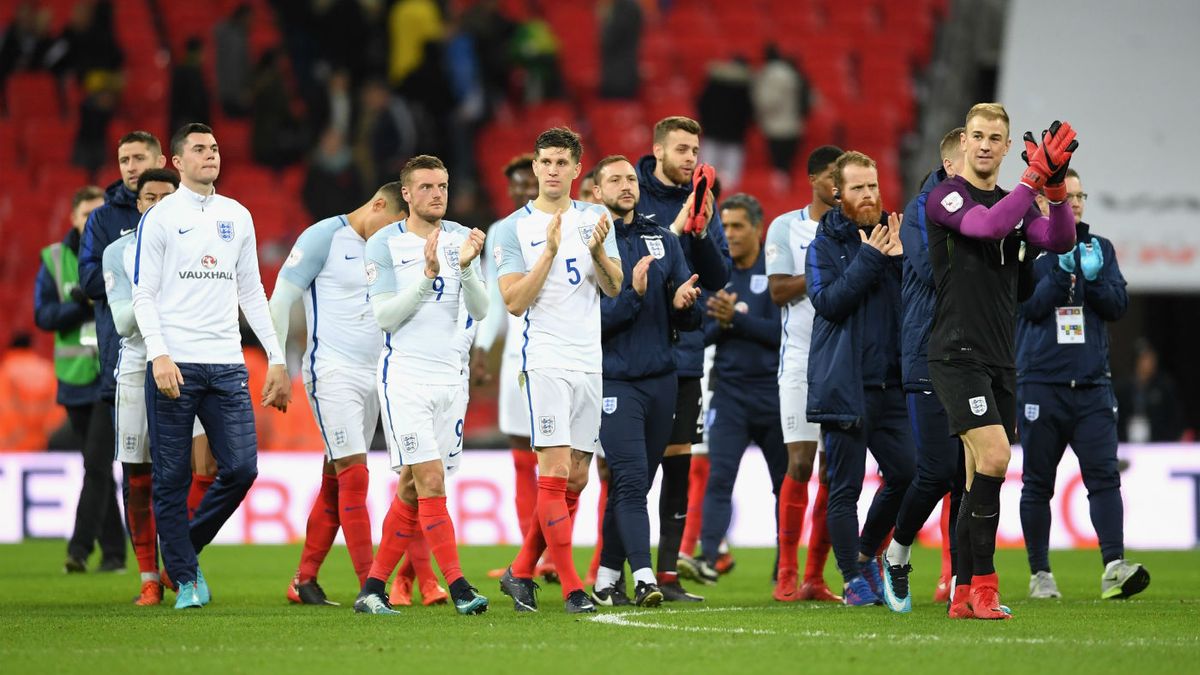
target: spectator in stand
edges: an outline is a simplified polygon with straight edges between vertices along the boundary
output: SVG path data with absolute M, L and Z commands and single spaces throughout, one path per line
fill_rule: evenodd
M 308 102 L 308 107 L 311 126 L 318 134 L 317 143 L 326 130 L 333 130 L 341 134 L 343 139 L 349 139 L 352 135 L 355 111 L 354 94 L 351 77 L 348 71 L 340 69 L 330 72 L 320 96 Z M 356 200 L 356 204 L 363 200 Z
M 598 6 L 601 18 L 600 53 L 601 72 L 600 81 L 600 95 L 605 98 L 622 99 L 632 99 L 637 97 L 639 82 L 639 59 L 643 20 L 643 13 L 638 0 L 607 0 Z
M 185 45 L 185 54 L 178 64 L 172 70 L 169 129 L 176 129 L 189 122 L 210 123 L 212 113 L 211 96 L 203 70 L 203 39 L 195 36 L 188 39 Z
M 400 0 L 391 7 L 388 17 L 390 51 L 388 66 L 388 80 L 394 88 L 402 88 L 406 81 L 424 67 L 429 53 L 426 48 L 428 43 L 439 43 L 444 39 L 445 29 L 440 9 L 434 0 Z
M 41 70 L 48 67 L 46 56 L 54 43 L 49 31 L 51 17 L 50 10 L 46 8 L 37 9 L 37 3 L 27 0 L 17 6 L 12 22 L 0 37 L 0 92 L 9 75 L 14 72 L 32 70 Z
M 512 66 L 508 46 L 516 27 L 514 23 L 497 9 L 498 0 L 482 0 L 465 10 L 461 17 L 461 29 L 474 38 L 489 110 L 498 102 L 506 98 Z
M 1141 338 L 1135 344 L 1136 357 L 1133 378 L 1120 388 L 1117 395 L 1119 415 L 1118 426 L 1120 442 L 1142 443 L 1151 442 L 1179 442 L 1184 434 L 1184 417 L 1177 389 L 1170 375 L 1159 370 L 1157 352 L 1147 339 Z
M 72 163 L 85 169 L 94 174 L 110 157 L 108 130 L 118 105 L 121 83 L 118 74 L 101 70 L 91 70 L 83 81 L 83 89 L 85 96 L 79 107 L 79 119 L 72 159 Z
M 286 84 L 281 62 L 282 54 L 276 49 L 268 49 L 260 59 L 254 76 L 252 106 L 252 154 L 255 161 L 277 170 L 297 162 L 301 157 L 307 144 L 303 121 L 293 113 L 291 105 L 292 98 Z
M 55 41 L 46 56 L 47 65 L 62 78 L 71 76 L 86 87 L 89 81 L 97 72 L 110 78 L 118 75 L 123 63 L 123 54 L 115 39 L 112 3 L 108 0 L 96 2 L 78 2 L 72 10 L 70 21 L 60 37 Z
M 236 118 L 246 117 L 250 111 L 251 99 L 251 61 L 249 45 L 249 33 L 252 11 L 248 2 L 237 6 L 231 15 L 214 26 L 214 42 L 216 57 L 216 80 L 218 99 L 226 116 Z
M 715 62 L 710 67 L 707 79 L 697 104 L 700 123 L 705 132 L 705 143 L 701 160 L 713 165 L 725 186 L 735 190 L 740 182 L 745 156 L 745 136 L 753 116 L 750 88 L 751 74 L 745 59 L 739 56 L 729 60 Z
M 405 162 L 414 155 L 418 136 L 417 121 L 405 100 L 392 94 L 383 80 L 376 79 L 366 83 L 361 92 L 361 111 L 353 141 L 355 160 L 361 176 L 367 184 L 381 184 L 398 175 Z
M 316 150 L 309 163 L 302 196 L 306 209 L 314 219 L 322 219 L 353 211 L 362 201 L 363 183 L 353 160 L 353 156 L 341 133 L 333 128 L 328 128 L 322 134 Z
M 510 43 L 510 47 L 514 62 L 524 70 L 524 103 L 529 104 L 536 104 L 544 100 L 560 99 L 563 95 L 562 77 L 558 56 L 561 46 L 551 27 L 545 20 L 538 18 L 529 18 L 518 26 Z M 538 17 L 542 15 L 538 8 L 539 3 L 533 2 L 534 9 L 530 17 Z
M 49 436 L 66 420 L 65 411 L 56 404 L 56 381 L 54 363 L 33 351 L 30 334 L 18 333 L 13 338 L 8 349 L 0 359 L 0 451 L 38 451 L 47 449 Z
M 752 96 L 757 122 L 766 140 L 772 166 L 774 170 L 773 187 L 779 192 L 785 191 L 790 184 L 794 155 L 801 144 L 804 127 L 802 117 L 806 110 L 807 88 L 802 77 L 793 64 L 782 55 L 773 43 L 765 48 L 765 62 L 754 79 Z

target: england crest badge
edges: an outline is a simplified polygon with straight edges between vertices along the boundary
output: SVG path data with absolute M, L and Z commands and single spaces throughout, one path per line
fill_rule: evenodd
M 1036 421 L 1040 415 L 1040 404 L 1026 404 L 1024 407 L 1024 413 L 1027 420 L 1031 422 Z
M 217 221 L 217 227 L 219 236 L 221 240 L 228 242 L 232 241 L 234 237 L 234 225 L 233 221 Z
M 582 225 L 577 228 L 583 242 L 586 247 L 589 243 L 595 228 L 594 224 L 589 225 Z
M 970 411 L 977 416 L 982 416 L 987 412 L 988 408 L 986 398 L 983 396 L 979 396 L 968 399 Z
M 755 274 L 751 276 L 750 283 L 750 289 L 753 294 L 761 294 L 768 289 L 768 276 L 764 274 Z
M 642 237 L 647 246 L 649 253 L 656 259 L 662 260 L 665 255 L 665 247 L 660 236 L 655 237 Z
M 618 401 L 617 397 L 603 397 L 602 408 L 604 414 L 611 414 L 616 411 L 618 405 Z
M 555 417 L 551 415 L 552 416 L 541 416 L 538 421 L 539 430 L 542 435 L 549 436 L 555 432 L 556 428 Z

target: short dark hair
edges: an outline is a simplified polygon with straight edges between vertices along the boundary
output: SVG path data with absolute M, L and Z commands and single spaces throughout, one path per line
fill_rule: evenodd
M 823 145 L 813 150 L 810 154 L 807 161 L 807 171 L 808 175 L 813 176 L 819 174 L 840 157 L 844 152 L 841 148 L 834 145 Z
M 152 133 L 142 130 L 136 130 L 123 135 L 118 142 L 118 148 L 128 143 L 141 142 L 156 153 L 161 154 L 161 145 L 159 140 Z
M 540 150 L 551 148 L 562 148 L 568 150 L 576 163 L 580 162 L 583 152 L 583 148 L 581 138 L 577 133 L 566 127 L 554 127 L 544 131 L 537 137 L 534 147 L 534 157 L 540 156 Z
M 1079 173 L 1073 168 L 1068 168 L 1066 172 L 1065 177 L 1070 178 L 1072 177 L 1076 179 L 1081 181 Z
M 399 213 L 408 213 L 408 207 L 402 195 L 402 191 L 403 183 L 399 181 L 391 181 L 381 186 L 376 193 L 384 198 L 390 208 Z
M 523 153 L 512 158 L 503 168 L 503 173 L 507 179 L 511 180 L 516 172 L 523 170 L 533 171 L 533 155 L 529 153 Z
M 629 162 L 628 158 L 623 155 L 609 155 L 600 160 L 592 169 L 588 175 L 592 177 L 593 181 L 597 180 L 602 170 L 608 166 L 622 161 Z
M 183 147 L 186 142 L 188 136 L 193 133 L 204 134 L 213 134 L 212 128 L 205 124 L 197 122 L 191 122 L 183 125 L 173 134 L 170 145 L 173 156 L 181 156 L 183 152 Z
M 738 193 L 731 196 L 719 205 L 721 210 L 734 209 L 741 209 L 745 211 L 753 226 L 758 227 L 762 225 L 764 218 L 763 210 L 759 201 L 754 197 L 745 193 Z
M 702 132 L 701 126 L 696 120 L 683 116 L 669 116 L 657 122 L 654 127 L 653 134 L 653 144 L 660 144 L 664 142 L 668 134 L 672 131 L 679 130 L 699 136 Z
M 180 182 L 179 176 L 174 171 L 163 168 L 154 168 L 144 171 L 138 179 L 136 193 L 140 196 L 143 186 L 149 182 L 163 182 L 170 183 L 176 190 L 179 186 Z
M 73 194 L 71 204 L 71 211 L 74 211 L 82 202 L 98 199 L 103 199 L 105 195 L 104 191 L 97 186 L 89 185 L 79 189 Z
M 445 165 L 441 159 L 435 156 L 429 155 L 418 155 L 408 160 L 400 171 L 399 182 L 403 185 L 407 186 L 412 175 L 415 171 L 424 169 L 441 170 L 449 173 Z
M 953 129 L 946 134 L 941 141 L 940 146 L 940 155 L 942 159 L 949 159 L 951 153 L 958 151 L 961 140 L 961 136 L 965 131 L 965 127 L 960 126 Z
M 877 166 L 875 161 L 871 158 L 863 153 L 851 150 L 844 153 L 836 160 L 836 168 L 833 176 L 835 187 L 840 191 L 844 185 L 844 167 L 852 165 L 873 168 Z

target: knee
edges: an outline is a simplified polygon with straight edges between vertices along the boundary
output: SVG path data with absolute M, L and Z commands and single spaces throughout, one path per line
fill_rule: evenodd
M 571 475 L 567 476 L 567 489 L 572 492 L 581 493 L 585 488 L 588 482 L 588 476 L 586 472 L 581 474 Z
M 1005 443 L 985 449 L 977 461 L 976 472 L 991 476 L 1002 477 L 1006 476 L 1011 454 L 1011 449 Z
M 439 473 L 430 472 L 430 474 L 418 476 L 414 476 L 414 486 L 417 497 L 445 497 L 445 490 L 443 477 Z
M 810 480 L 814 467 L 812 459 L 808 460 L 800 459 L 801 460 L 789 462 L 787 471 L 787 475 L 795 481 L 806 483 Z
M 257 466 L 251 465 L 233 467 L 227 471 L 219 472 L 218 476 L 226 483 L 232 486 L 245 489 L 249 489 L 256 479 L 258 474 Z

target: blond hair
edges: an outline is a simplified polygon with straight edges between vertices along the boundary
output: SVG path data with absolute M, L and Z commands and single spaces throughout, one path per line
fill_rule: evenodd
M 1007 130 L 1010 129 L 1010 120 L 1006 110 L 1003 105 L 997 102 L 989 102 L 987 103 L 978 103 L 971 107 L 966 116 L 964 123 L 964 128 L 969 125 L 970 121 L 975 117 L 981 117 L 986 120 L 1002 120 Z

